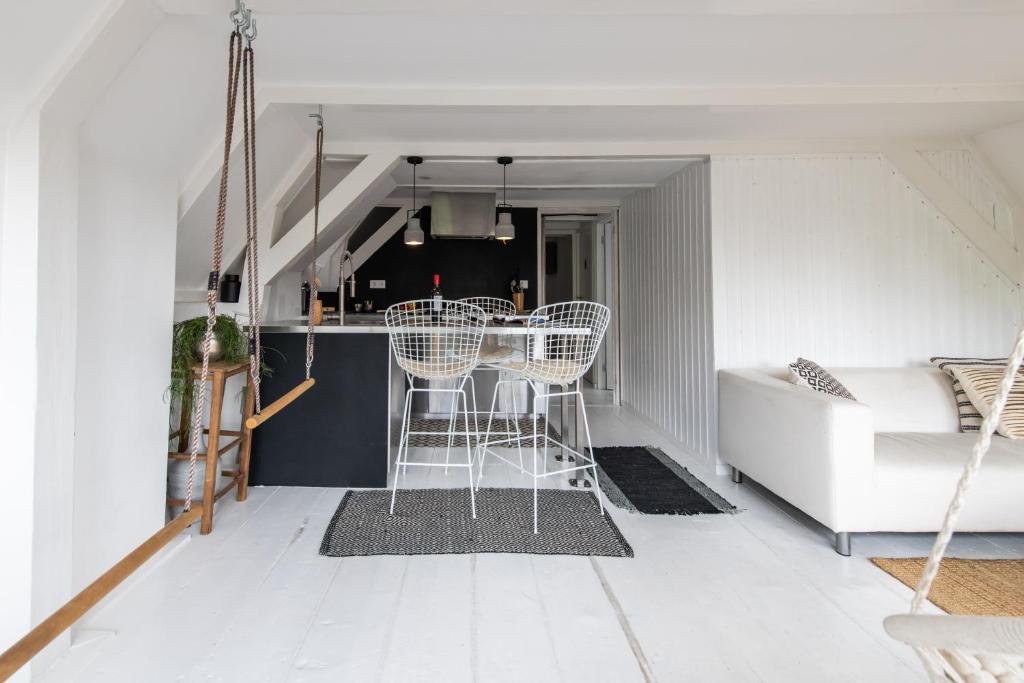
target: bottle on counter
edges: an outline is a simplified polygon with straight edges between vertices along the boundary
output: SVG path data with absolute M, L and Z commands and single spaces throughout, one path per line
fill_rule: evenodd
M 518 278 L 512 280 L 510 284 L 511 293 L 511 297 L 517 313 L 521 313 L 525 310 L 524 301 L 524 294 L 519 282 Z
M 434 274 L 433 279 L 433 287 L 431 291 L 431 317 L 433 322 L 439 322 L 441 317 L 443 296 L 440 285 L 440 274 Z

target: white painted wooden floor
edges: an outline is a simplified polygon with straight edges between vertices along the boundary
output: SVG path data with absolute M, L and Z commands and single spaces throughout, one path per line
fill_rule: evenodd
M 835 555 L 825 531 L 753 485 L 737 486 L 681 452 L 638 419 L 615 407 L 594 407 L 590 416 L 596 444 L 657 444 L 745 511 L 736 515 L 684 517 L 630 515 L 612 508 L 611 513 L 636 552 L 634 559 L 510 555 L 323 558 L 317 554 L 321 536 L 344 491 L 339 489 L 253 488 L 246 504 L 227 500 L 218 510 L 213 535 L 185 537 L 85 619 L 71 651 L 50 669 L 45 681 L 441 681 L 578 681 L 620 683 L 635 681 L 922 681 L 913 653 L 884 636 L 882 618 L 906 610 L 911 592 L 868 563 L 869 555 L 924 555 L 931 544 L 931 536 L 883 534 L 855 537 L 853 558 Z M 961 535 L 953 541 L 954 554 L 973 557 L 1024 557 L 1024 535 Z M 465 471 L 409 470 L 410 486 L 464 486 Z M 485 486 L 527 484 L 497 460 L 485 472 Z M 422 450 L 420 456 L 443 458 L 443 451 Z

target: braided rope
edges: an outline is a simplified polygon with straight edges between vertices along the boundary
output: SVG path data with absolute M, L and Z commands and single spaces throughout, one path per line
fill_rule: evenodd
M 1015 345 L 1002 378 L 998 392 L 982 425 L 970 457 L 958 482 L 955 494 L 946 514 L 944 522 L 934 544 L 923 574 L 916 589 L 911 606 L 911 614 L 920 613 L 938 571 L 941 560 L 951 539 L 957 518 L 964 504 L 969 487 L 990 447 L 992 436 L 996 429 L 1024 357 L 1024 327 L 1017 336 Z
M 248 268 L 249 357 L 250 365 L 249 371 L 254 397 L 254 412 L 258 415 L 261 411 L 261 395 L 260 388 L 262 361 L 260 318 L 261 313 L 258 260 L 258 209 L 256 185 L 256 168 L 255 129 L 256 125 L 254 87 L 254 53 L 250 41 L 243 52 L 242 84 L 243 94 L 243 120 L 246 211 L 246 257 Z
M 190 436 L 190 455 L 184 509 L 187 513 L 191 508 L 199 445 L 202 433 L 202 419 L 205 409 L 206 387 L 209 377 L 210 349 L 217 315 L 216 310 L 222 261 L 230 153 L 234 124 L 241 59 L 241 34 L 235 29 L 229 40 L 228 75 L 225 132 L 225 141 L 214 234 L 211 272 L 208 281 L 207 298 L 208 316 L 203 342 L 203 357 L 197 398 L 193 403 L 192 426 Z M 216 457 L 216 454 L 207 454 L 207 457 Z
M 311 372 L 314 356 L 314 310 L 318 297 L 319 280 L 316 273 L 317 251 L 317 241 L 319 218 L 319 209 L 321 193 L 322 163 L 324 134 L 322 124 L 318 125 L 316 139 L 315 179 L 314 188 L 314 218 L 312 254 L 310 268 L 310 285 L 309 313 L 307 326 L 306 355 L 305 367 L 307 380 L 311 378 Z

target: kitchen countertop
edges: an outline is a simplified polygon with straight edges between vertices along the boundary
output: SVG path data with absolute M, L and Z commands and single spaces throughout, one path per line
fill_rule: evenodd
M 315 334 L 332 334 L 341 333 L 356 334 L 379 333 L 387 334 L 388 330 L 384 322 L 384 313 L 350 313 L 345 316 L 345 324 L 341 325 L 335 320 L 327 320 L 322 324 L 315 327 Z M 268 333 L 307 333 L 307 321 L 303 319 L 289 319 L 291 320 L 270 321 L 262 323 L 260 331 Z M 528 330 L 527 326 L 522 324 L 506 324 L 498 325 L 490 324 L 485 327 L 484 333 L 496 335 L 525 335 Z M 562 334 L 587 334 L 590 330 L 562 329 Z
M 359 334 L 374 333 L 387 333 L 387 328 L 381 315 L 379 321 L 363 320 L 352 320 L 350 316 L 346 316 L 346 323 L 341 325 L 336 321 L 327 320 L 320 325 L 315 326 L 315 333 L 319 334 L 328 333 L 355 333 Z M 270 321 L 261 323 L 261 331 L 268 333 L 306 333 L 308 322 L 303 319 L 294 319 L 290 320 Z

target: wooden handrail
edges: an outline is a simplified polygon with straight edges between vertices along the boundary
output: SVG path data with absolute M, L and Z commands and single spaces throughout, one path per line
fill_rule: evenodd
M 288 392 L 263 409 L 259 414 L 251 416 L 246 420 L 245 425 L 248 429 L 254 429 L 298 398 L 315 384 L 315 379 L 311 378 L 304 380 Z
M 0 681 L 7 680 L 44 648 L 99 602 L 144 563 L 193 522 L 200 517 L 203 511 L 202 505 L 194 505 L 190 510 L 183 513 L 163 527 L 37 626 L 0 656 Z

